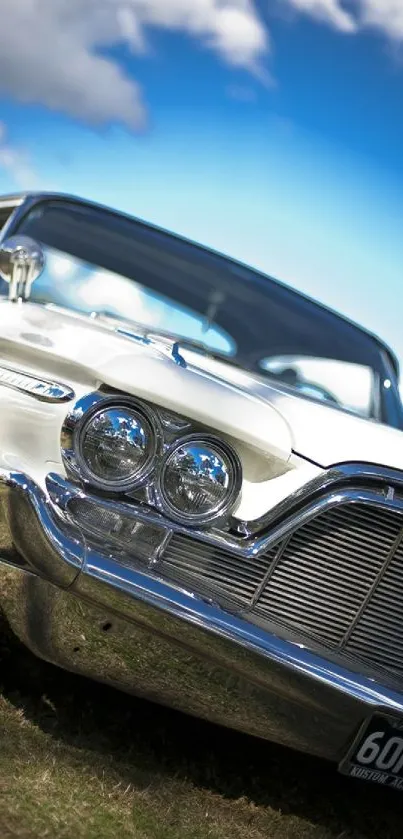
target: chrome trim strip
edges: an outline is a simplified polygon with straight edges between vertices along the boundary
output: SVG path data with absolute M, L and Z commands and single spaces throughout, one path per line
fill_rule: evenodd
M 64 384 L 46 379 L 2 364 L 0 367 L 0 385 L 25 393 L 40 401 L 51 403 L 62 403 L 70 401 L 75 397 L 74 391 L 68 386 Z
M 17 197 L 3 198 L 0 199 L 0 210 L 9 208 L 13 209 L 18 207 L 22 205 L 25 200 L 25 194 Z
M 403 497 L 387 498 L 383 492 L 359 487 L 355 485 L 342 489 L 328 489 L 321 495 L 306 502 L 304 506 L 288 510 L 288 516 L 282 521 L 273 521 L 273 525 L 269 531 L 262 534 L 245 538 L 216 530 L 205 530 L 187 527 L 164 517 L 163 515 L 148 507 L 135 502 L 129 503 L 122 501 L 101 498 L 85 492 L 65 479 L 54 473 L 47 475 L 47 490 L 52 501 L 62 514 L 68 515 L 68 502 L 72 497 L 77 496 L 96 503 L 123 515 L 148 524 L 163 527 L 175 533 L 186 535 L 194 539 L 228 551 L 246 559 L 260 556 L 276 543 L 320 513 L 344 503 L 361 503 L 394 510 L 403 516 Z
M 251 521 L 232 521 L 233 530 L 239 535 L 248 538 L 256 534 L 260 534 L 274 523 L 279 518 L 288 513 L 294 506 L 301 505 L 327 491 L 328 490 L 352 486 L 368 488 L 372 485 L 378 487 L 378 491 L 386 498 L 395 487 L 403 491 L 403 472 L 386 467 L 365 463 L 344 463 L 333 465 L 326 471 L 294 492 L 258 519 Z

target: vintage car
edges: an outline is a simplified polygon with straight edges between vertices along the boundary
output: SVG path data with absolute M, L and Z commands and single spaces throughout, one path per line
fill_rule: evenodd
M 118 212 L 62 194 L 29 194 L 0 201 L 0 397 L 1 401 L 0 448 L 0 604 L 13 631 L 34 653 L 59 666 L 208 720 L 332 760 L 344 774 L 403 789 L 403 411 L 398 389 L 399 365 L 391 350 L 377 337 L 288 287 L 229 258 Z

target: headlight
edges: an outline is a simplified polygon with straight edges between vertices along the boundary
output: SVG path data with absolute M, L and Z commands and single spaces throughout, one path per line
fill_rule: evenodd
M 242 481 L 241 465 L 238 457 L 231 447 L 213 437 L 192 435 L 176 443 L 165 456 L 159 475 L 159 502 L 164 512 L 179 522 L 190 524 L 203 524 L 222 517 L 231 511 L 239 494 Z
M 125 492 L 137 486 L 149 473 L 153 465 L 157 447 L 156 434 L 152 424 L 145 412 L 135 406 L 127 406 L 123 404 L 104 404 L 95 408 L 78 428 L 75 443 L 76 454 L 80 470 L 84 478 L 97 488 L 108 491 Z

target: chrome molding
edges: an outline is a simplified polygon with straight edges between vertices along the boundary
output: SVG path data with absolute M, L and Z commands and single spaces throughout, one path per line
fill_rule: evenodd
M 261 534 L 242 536 L 216 529 L 206 530 L 186 526 L 167 518 L 159 512 L 139 503 L 101 498 L 84 491 L 59 475 L 52 473 L 47 476 L 47 490 L 52 501 L 63 514 L 68 514 L 68 504 L 73 497 L 78 497 L 115 511 L 125 517 L 154 526 L 161 527 L 172 533 L 180 533 L 202 542 L 228 551 L 245 559 L 260 556 L 270 549 L 275 543 L 282 540 L 297 528 L 306 523 L 319 514 L 345 503 L 360 503 L 393 510 L 403 515 L 403 497 L 374 488 L 360 487 L 357 482 L 339 489 L 336 484 L 341 482 L 340 474 L 334 475 L 331 481 L 326 482 L 322 480 L 323 489 L 319 494 L 317 480 L 311 482 L 311 494 L 307 489 L 303 497 L 304 505 L 298 504 L 300 493 L 295 493 L 294 497 L 289 499 L 288 504 L 280 503 L 272 512 L 272 525 Z
M 342 463 L 331 467 L 325 472 L 303 486 L 282 501 L 261 517 L 252 521 L 233 521 L 232 526 L 235 533 L 248 539 L 263 532 L 279 518 L 286 514 L 296 506 L 300 506 L 322 495 L 328 490 L 333 490 L 354 487 L 367 489 L 374 488 L 382 499 L 387 496 L 390 501 L 394 499 L 396 490 L 401 492 L 403 497 L 403 473 L 397 470 L 366 463 Z
M 32 374 L 8 366 L 0 365 L 0 385 L 25 393 L 40 401 L 51 403 L 62 403 L 70 401 L 75 397 L 74 391 L 67 385 L 38 377 Z

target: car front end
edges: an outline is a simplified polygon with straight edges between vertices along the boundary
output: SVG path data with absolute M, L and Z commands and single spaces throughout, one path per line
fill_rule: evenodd
M 14 631 L 36 654 L 60 666 L 189 713 L 334 761 L 347 774 L 398 788 L 403 787 L 403 442 L 402 431 L 298 392 L 281 383 L 181 346 L 180 341 L 103 315 L 95 317 L 43 301 L 26 300 L 21 252 L 11 298 L 1 299 L 0 386 L 1 605 Z M 29 250 L 29 260 L 38 261 L 37 251 Z

